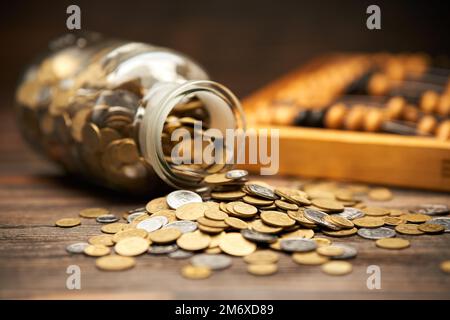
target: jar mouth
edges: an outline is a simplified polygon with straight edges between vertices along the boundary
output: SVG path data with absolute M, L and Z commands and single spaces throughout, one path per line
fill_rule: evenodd
M 203 102 L 211 115 L 212 119 L 212 127 L 224 131 L 227 129 L 240 129 L 245 131 L 246 123 L 244 112 L 238 99 L 231 91 L 221 84 L 207 80 L 195 80 L 193 81 L 187 81 L 180 85 L 176 84 L 170 84 L 162 90 L 166 90 L 159 100 L 153 103 L 149 100 L 144 116 L 139 138 L 144 159 L 148 162 L 159 177 L 165 182 L 171 186 L 177 188 L 184 188 L 198 191 L 202 191 L 206 190 L 206 185 L 201 181 L 189 179 L 180 174 L 175 172 L 167 160 L 164 153 L 162 140 L 165 121 L 174 107 L 180 104 L 183 99 L 194 96 Z M 205 169 L 201 176 L 205 176 L 208 174 Z M 227 162 L 228 167 L 233 166 Z

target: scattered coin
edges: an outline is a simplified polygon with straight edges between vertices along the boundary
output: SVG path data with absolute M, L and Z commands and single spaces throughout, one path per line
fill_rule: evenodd
M 55 222 L 55 225 L 59 227 L 66 228 L 74 227 L 80 225 L 81 223 L 80 219 L 76 218 L 62 218 L 64 219 L 60 219 Z
M 98 235 L 92 237 L 88 239 L 89 244 L 94 245 L 114 246 L 113 237 L 110 235 Z
M 149 233 L 149 238 L 153 243 L 158 244 L 167 244 L 176 241 L 182 234 L 178 229 L 174 228 L 163 228 Z
M 330 261 L 322 265 L 322 271 L 327 274 L 332 275 L 344 275 L 349 274 L 352 270 L 352 266 L 350 263 L 343 261 Z
M 329 221 L 333 224 L 341 228 L 348 229 L 350 229 L 354 227 L 354 223 L 349 220 L 348 219 L 338 215 L 330 215 L 329 217 Z
M 84 253 L 89 256 L 98 257 L 108 255 L 110 252 L 110 248 L 103 245 L 89 245 L 84 249 Z
M 101 231 L 105 233 L 112 234 L 118 233 L 119 232 L 125 229 L 127 225 L 123 223 L 119 223 L 115 222 L 115 223 L 106 224 L 101 227 Z
M 182 220 L 180 221 L 176 221 L 168 224 L 163 228 L 174 228 L 178 229 L 181 233 L 189 233 L 194 231 L 197 230 L 197 223 L 196 223 L 192 221 L 186 221 Z
M 446 273 L 450 273 L 450 260 L 445 260 L 447 261 L 443 261 L 440 265 L 440 269 L 444 272 Z
M 175 259 L 186 259 L 191 257 L 195 254 L 193 252 L 187 251 L 181 249 L 177 249 L 177 250 L 168 253 L 168 257 Z M 150 254 L 150 250 L 149 248 L 149 252 Z M 150 248 L 152 247 L 151 245 Z
M 137 229 L 141 229 L 146 231 L 146 232 L 150 233 L 161 228 L 162 226 L 161 220 L 159 219 L 149 218 L 139 222 L 136 226 Z
M 386 201 L 391 200 L 393 196 L 391 191 L 389 189 L 385 188 L 375 188 L 371 190 L 370 190 L 368 194 L 368 195 L 371 200 L 380 201 Z
M 136 212 L 134 213 L 133 213 L 127 216 L 127 221 L 128 223 L 132 223 L 136 218 L 143 216 L 147 216 L 147 213 L 145 212 Z
M 363 217 L 366 214 L 360 210 L 356 208 L 350 207 L 345 207 L 343 212 L 337 214 L 349 220 L 354 220 L 354 219 Z
M 344 210 L 344 206 L 339 202 L 335 200 L 331 199 L 322 198 L 312 199 L 312 204 L 317 207 L 327 210 L 331 212 L 340 212 Z
M 116 253 L 122 256 L 137 256 L 147 251 L 149 247 L 149 241 L 140 237 L 129 237 L 131 238 L 126 238 L 121 240 L 117 243 L 116 244 L 114 248 Z
M 147 252 L 150 254 L 158 255 L 165 254 L 169 254 L 173 253 L 177 251 L 183 251 L 185 250 L 180 250 L 176 244 L 162 245 L 151 244 L 149 247 Z
M 169 207 L 166 200 L 166 197 L 161 197 L 152 200 L 148 202 L 145 208 L 149 213 L 154 214 L 162 210 L 170 209 L 169 208 Z
M 82 217 L 87 218 L 97 218 L 97 217 L 109 214 L 109 210 L 102 208 L 88 208 L 80 211 L 79 215 Z
M 331 230 L 322 230 L 323 233 L 328 236 L 337 237 L 345 237 L 353 235 L 357 233 L 358 229 L 357 228 L 353 228 L 351 229 L 344 229 L 335 231 Z
M 311 252 L 297 252 L 293 253 L 292 257 L 293 261 L 299 264 L 304 265 L 321 265 L 329 261 L 329 258 L 325 256 L 319 255 L 317 252 L 313 251 Z
M 119 232 L 113 235 L 112 240 L 116 243 L 123 239 L 131 237 L 136 237 L 147 238 L 148 234 L 145 230 L 141 229 L 128 229 Z
M 218 209 L 209 209 L 204 212 L 204 216 L 209 219 L 221 221 L 225 220 L 228 216 L 226 213 Z
M 239 233 L 232 232 L 226 234 L 220 239 L 219 246 L 222 251 L 230 255 L 235 256 L 246 256 L 252 253 L 256 250 L 256 244 L 253 243 L 247 240 Z
M 277 200 L 278 196 L 270 189 L 266 187 L 256 184 L 247 184 L 246 187 L 246 191 L 247 189 L 250 194 L 266 199 L 271 200 Z
M 310 239 L 298 238 L 286 238 L 280 240 L 280 246 L 282 250 L 290 252 L 306 252 L 310 251 L 315 250 L 317 246 L 316 242 Z
M 410 246 L 410 242 L 408 240 L 399 238 L 381 238 L 383 239 L 379 239 L 376 241 L 376 245 L 381 248 L 390 249 L 402 249 L 406 248 Z
M 202 203 L 202 199 L 197 193 L 187 190 L 176 190 L 167 195 L 166 200 L 169 207 L 173 209 L 177 209 L 183 205 L 190 203 Z
M 416 224 L 400 224 L 395 227 L 395 231 L 396 231 L 399 233 L 409 235 L 420 235 L 424 234 L 424 232 L 418 229 L 418 225 Z
M 433 218 L 428 222 L 435 224 L 439 224 L 445 227 L 445 232 L 450 232 L 450 218 L 448 217 L 435 217 L 437 218 Z
M 424 223 L 431 219 L 432 218 L 428 215 L 422 214 L 407 214 L 400 217 L 410 223 Z
M 425 224 L 420 224 L 418 227 L 419 230 L 424 232 L 428 234 L 437 234 L 441 233 L 445 231 L 445 227 L 439 224 L 429 223 L 423 223 Z
M 324 256 L 331 257 L 341 256 L 344 252 L 344 250 L 342 247 L 331 245 L 327 246 L 323 246 L 316 249 L 317 253 Z
M 253 242 L 258 243 L 272 243 L 276 241 L 278 237 L 274 235 L 265 233 L 261 233 L 253 230 L 245 229 L 241 231 L 241 235 L 246 239 Z
M 349 259 L 353 258 L 357 256 L 357 250 L 353 247 L 343 244 L 336 244 L 334 245 L 343 249 L 343 253 L 341 255 L 333 256 L 332 258 L 336 260 L 336 259 L 341 260 L 345 259 Z
M 229 227 L 240 230 L 243 230 L 248 228 L 248 226 L 247 222 L 235 217 L 226 217 L 224 220 L 224 221 Z
M 389 209 L 378 207 L 367 207 L 362 209 L 366 216 L 372 216 L 377 217 L 389 215 L 390 211 Z
M 416 211 L 415 212 L 428 215 L 446 215 L 450 213 L 449 207 L 447 205 L 443 204 L 423 204 L 414 209 Z
M 381 227 L 384 225 L 384 221 L 382 218 L 376 217 L 361 217 L 363 218 L 358 218 L 353 220 L 353 222 L 357 227 L 368 228 L 376 228 Z
M 247 266 L 247 270 L 250 274 L 260 276 L 266 276 L 275 274 L 278 270 L 278 266 L 275 264 L 250 264 Z
M 134 258 L 115 255 L 108 255 L 110 256 L 105 256 L 101 257 L 96 260 L 96 265 L 99 269 L 109 271 L 120 271 L 129 269 L 135 266 L 136 262 Z
M 194 255 L 190 260 L 190 261 L 193 266 L 204 266 L 209 268 L 212 270 L 219 270 L 227 268 L 231 266 L 232 262 L 231 258 L 229 256 L 222 254 L 197 254 L 199 255 Z
M 331 223 L 327 220 L 328 214 L 324 213 L 324 212 L 312 209 L 305 209 L 304 212 L 305 217 L 315 223 L 319 225 L 327 228 L 333 230 L 339 230 L 340 228 Z
M 248 176 L 248 172 L 245 170 L 231 170 L 226 173 L 225 177 L 228 179 L 236 180 L 244 178 Z
M 196 251 L 200 250 L 205 249 L 209 246 L 211 239 L 208 235 L 197 232 L 193 232 L 189 233 L 185 233 L 180 236 L 177 240 L 177 245 L 181 248 L 188 251 Z
M 194 202 L 192 203 L 187 203 L 182 205 L 177 208 L 175 213 L 177 218 L 181 220 L 189 220 L 194 221 L 201 217 L 203 217 L 206 211 L 207 209 L 208 211 L 208 206 L 203 203 Z
M 403 219 L 399 217 L 385 216 L 383 218 L 385 225 L 393 226 L 397 226 L 397 225 L 406 223 L 406 220 Z
M 114 215 L 110 214 L 106 214 L 108 215 L 102 215 L 97 217 L 96 220 L 97 222 L 102 223 L 113 223 L 118 221 L 120 219 Z
M 89 246 L 89 243 L 83 242 L 77 242 L 79 243 L 74 243 L 67 246 L 66 247 L 66 251 L 70 253 L 76 254 L 83 253 L 85 248 Z
M 357 234 L 362 237 L 366 239 L 376 240 L 378 239 L 395 237 L 396 234 L 394 230 L 384 227 L 381 227 L 377 228 L 362 228 L 358 230 Z
M 287 227 L 291 226 L 295 224 L 295 220 L 294 220 L 287 215 L 287 214 L 276 211 L 262 211 L 260 215 L 262 221 L 267 224 L 271 226 L 278 227 Z
M 272 264 L 278 262 L 279 257 L 278 254 L 270 250 L 258 250 L 244 257 L 244 261 L 247 263 L 254 264 Z
M 186 278 L 195 280 L 204 279 L 208 278 L 211 274 L 211 269 L 207 267 L 203 266 L 196 266 L 188 265 L 184 267 L 183 267 L 181 271 L 181 274 Z

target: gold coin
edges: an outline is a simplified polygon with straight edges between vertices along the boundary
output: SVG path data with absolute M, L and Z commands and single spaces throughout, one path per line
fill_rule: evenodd
M 146 206 L 146 211 L 147 211 L 152 214 L 154 214 L 162 210 L 166 210 L 170 209 L 168 205 L 165 197 L 159 197 L 148 202 Z
M 303 209 L 300 209 L 296 211 L 289 211 L 287 212 L 288 216 L 300 223 L 303 226 L 312 228 L 316 226 L 314 222 L 311 221 L 304 216 L 304 212 Z
M 308 199 L 306 195 L 305 196 L 301 195 L 294 195 L 287 197 L 287 199 L 295 203 L 300 206 L 304 206 L 311 205 L 311 201 Z
M 204 182 L 208 184 L 224 184 L 228 183 L 232 181 L 232 179 L 226 178 L 226 173 L 217 173 L 206 176 L 204 179 Z
M 281 241 L 282 240 L 278 239 L 277 240 L 269 245 L 270 248 L 274 250 L 281 251 L 282 251 L 281 246 Z
M 404 215 L 408 213 L 402 210 L 396 209 L 389 209 L 390 213 L 389 215 L 393 217 L 399 217 Z
M 355 201 L 354 200 L 354 196 L 352 191 L 348 189 L 338 189 L 340 190 L 336 190 L 334 194 L 335 194 L 336 199 L 340 201 L 351 202 Z
M 233 211 L 240 215 L 244 216 L 245 217 L 249 217 L 253 216 L 258 212 L 257 208 L 249 204 L 242 202 L 235 202 L 232 207 L 233 207 Z
M 419 231 L 418 225 L 414 224 L 400 224 L 395 227 L 395 230 L 399 233 L 409 235 L 420 235 L 424 234 L 424 232 L 420 230 Z
M 271 275 L 277 272 L 279 267 L 275 264 L 250 264 L 247 266 L 247 270 L 250 274 L 260 276 L 266 276 Z
M 136 256 L 142 254 L 148 250 L 149 246 L 149 241 L 140 237 L 130 237 L 121 240 L 117 242 L 114 248 L 116 253 L 122 256 Z
M 80 211 L 79 215 L 82 217 L 87 218 L 96 218 L 102 215 L 104 215 L 109 214 L 109 210 L 102 208 L 88 208 Z
M 210 268 L 203 266 L 197 266 L 187 265 L 182 268 L 181 271 L 182 276 L 188 279 L 198 280 L 200 279 L 204 279 L 208 278 L 211 274 L 212 273 Z
M 209 209 L 204 212 L 205 217 L 212 220 L 216 220 L 221 221 L 225 220 L 228 216 L 227 213 L 224 212 L 219 209 Z
M 403 219 L 399 217 L 393 216 L 386 216 L 388 217 L 383 217 L 384 222 L 386 225 L 393 226 L 397 226 L 397 225 L 406 223 L 406 220 Z
M 127 229 L 114 234 L 113 239 L 114 242 L 116 243 L 123 239 L 133 237 L 137 237 L 146 238 L 148 235 L 147 231 L 146 231 L 142 229 Z
M 314 235 L 314 231 L 310 229 L 299 229 L 294 231 L 293 231 L 282 235 L 282 238 L 290 238 L 294 237 L 299 238 L 311 239 Z
M 393 197 L 392 193 L 389 189 L 385 188 L 375 188 L 371 190 L 370 190 L 368 194 L 368 195 L 371 200 L 378 201 L 387 201 L 392 199 Z
M 440 265 L 440 269 L 444 272 L 446 273 L 450 273 L 450 260 L 445 260 L 447 261 L 443 261 Z
M 326 238 L 316 237 L 318 238 L 313 238 L 312 241 L 313 239 L 316 243 L 318 247 L 331 245 L 332 241 Z
M 252 253 L 256 250 L 256 245 L 242 237 L 240 233 L 231 232 L 226 234 L 220 239 L 219 246 L 222 251 L 230 255 L 235 256 L 246 256 Z
M 244 262 L 251 264 L 271 264 L 276 263 L 279 259 L 279 258 L 278 254 L 270 250 L 258 250 L 244 257 Z
M 212 220 L 205 217 L 201 217 L 197 219 L 197 223 L 206 226 L 216 228 L 227 228 L 228 226 L 224 221 Z
M 389 215 L 391 211 L 385 208 L 377 207 L 365 207 L 367 208 L 363 208 L 362 211 L 363 212 L 368 216 L 373 216 L 377 217 Z
M 349 229 L 354 227 L 354 223 L 351 221 L 345 218 L 338 215 L 330 215 L 332 216 L 328 216 L 329 222 L 330 222 L 335 225 L 342 228 Z
M 135 266 L 136 262 L 134 258 L 130 257 L 126 257 L 115 255 L 107 255 L 109 256 L 104 256 L 96 260 L 96 265 L 98 269 L 109 271 L 120 271 L 129 269 Z
M 229 191 L 225 192 L 213 192 L 212 191 L 211 196 L 213 199 L 222 200 L 237 200 L 245 196 L 245 193 L 241 191 Z
M 323 190 L 308 190 L 307 193 L 308 198 L 311 199 L 327 199 L 334 200 L 335 198 L 335 197 L 334 193 L 329 191 Z
M 299 208 L 297 204 L 290 203 L 282 200 L 275 200 L 275 205 L 279 208 L 283 210 L 291 210 L 295 211 Z
M 441 225 L 437 224 L 429 223 L 423 223 L 425 224 L 420 224 L 418 227 L 419 230 L 424 232 L 428 234 L 437 234 L 441 233 L 445 231 L 445 227 Z
M 263 233 L 274 234 L 281 232 L 283 230 L 281 227 L 277 227 L 269 226 L 263 223 L 262 220 L 258 219 L 259 220 L 255 220 L 250 223 L 250 228 L 255 231 Z
M 329 230 L 322 230 L 323 233 L 328 236 L 337 237 L 343 237 L 350 236 L 356 234 L 358 229 L 357 228 L 353 228 L 351 229 L 344 229 L 335 231 Z
M 427 215 L 423 214 L 407 214 L 400 217 L 408 222 L 415 223 L 423 223 L 431 219 L 431 217 Z
M 110 246 L 114 245 L 114 243 L 111 235 L 96 235 L 98 236 L 94 236 L 88 239 L 89 244 L 95 245 L 99 245 Z
M 177 240 L 177 245 L 181 248 L 188 251 L 195 251 L 202 250 L 208 248 L 209 245 L 211 240 L 210 236 L 207 235 L 199 232 L 191 232 L 189 233 L 185 233 L 180 236 Z
M 114 234 L 123 230 L 127 225 L 127 224 L 117 222 L 115 223 L 106 224 L 101 227 L 101 231 L 105 233 L 112 234 Z
M 376 241 L 376 245 L 381 248 L 390 249 L 402 249 L 406 248 L 410 246 L 410 241 L 406 240 L 407 239 L 395 238 L 381 238 L 383 239 L 379 239 Z
M 248 228 L 248 223 L 238 218 L 232 217 L 226 217 L 224 221 L 226 224 L 232 228 L 240 230 L 243 230 Z
M 102 256 L 108 255 L 110 252 L 110 248 L 107 247 L 103 245 L 89 245 L 84 249 L 84 253 L 89 256 L 99 257 Z
M 330 260 L 329 259 L 328 257 L 320 255 L 316 252 L 312 251 L 314 252 L 309 252 L 301 253 L 303 252 L 294 253 L 292 256 L 293 261 L 299 264 L 304 265 L 320 265 L 325 263 Z
M 269 206 L 273 204 L 275 202 L 272 200 L 262 199 L 246 195 L 247 196 L 244 196 L 242 200 L 247 203 L 252 205 L 259 206 Z
M 64 218 L 56 221 L 55 224 L 56 226 L 66 228 L 77 226 L 81 224 L 81 223 L 80 219 L 76 218 Z
M 316 249 L 318 250 L 315 251 L 321 255 L 329 257 L 333 257 L 341 255 L 344 253 L 344 249 L 341 247 L 330 245 L 328 246 L 322 246 Z
M 210 238 L 210 243 L 208 247 L 211 248 L 218 247 L 220 242 L 221 237 L 225 235 L 226 233 L 224 232 L 219 233 L 221 234 L 211 235 Z
M 327 274 L 332 275 L 344 275 L 349 274 L 352 270 L 352 266 L 349 262 L 343 261 L 330 261 L 322 265 L 322 271 Z
M 287 227 L 291 226 L 295 224 L 295 220 L 294 220 L 287 215 L 287 214 L 276 211 L 262 211 L 260 215 L 262 221 L 267 224 L 271 226 L 280 227 Z
M 177 218 L 181 220 L 189 220 L 194 221 L 201 217 L 203 217 L 205 212 L 208 208 L 208 206 L 203 203 L 187 203 L 183 205 L 176 209 L 175 213 Z
M 384 221 L 382 218 L 376 217 L 361 217 L 363 218 L 358 218 L 353 220 L 353 222 L 356 226 L 360 227 L 369 228 L 375 228 L 380 227 L 384 225 Z
M 224 228 L 216 227 L 212 227 L 200 224 L 198 224 L 198 229 L 203 232 L 209 234 L 217 234 L 223 232 Z
M 313 205 L 319 208 L 334 212 L 339 212 L 344 210 L 344 206 L 339 202 L 335 200 L 331 199 L 322 198 L 312 199 L 312 205 Z
M 212 248 L 208 248 L 204 250 L 205 253 L 210 254 L 218 254 L 222 253 L 222 250 L 218 247 L 214 247 Z
M 181 231 L 175 228 L 172 228 L 168 227 L 151 232 L 148 236 L 150 240 L 154 243 L 159 244 L 165 244 L 173 242 L 178 239 L 181 235 Z

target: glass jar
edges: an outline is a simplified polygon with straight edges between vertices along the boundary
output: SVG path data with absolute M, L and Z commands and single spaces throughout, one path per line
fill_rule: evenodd
M 69 34 L 51 43 L 49 52 L 32 64 L 26 71 L 16 93 L 18 120 L 24 136 L 32 146 L 62 165 L 69 172 L 82 175 L 91 181 L 117 189 L 146 193 L 161 186 L 161 180 L 173 187 L 197 190 L 204 188 L 203 177 L 208 174 L 224 171 L 232 167 L 233 150 L 227 149 L 226 143 L 222 143 L 222 148 L 215 149 L 213 157 L 197 159 L 196 148 L 203 150 L 212 142 L 214 146 L 224 137 L 226 129 L 245 130 L 245 118 L 238 99 L 223 85 L 208 80 L 208 74 L 193 60 L 175 51 L 142 43 L 106 39 L 97 34 Z

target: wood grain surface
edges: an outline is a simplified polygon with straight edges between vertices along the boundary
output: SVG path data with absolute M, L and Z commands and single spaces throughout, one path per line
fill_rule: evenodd
M 70 255 L 64 250 L 67 244 L 85 240 L 90 236 L 100 233 L 100 226 L 93 221 L 84 220 L 81 226 L 69 229 L 55 228 L 53 223 L 59 218 L 77 216 L 80 209 L 93 206 L 107 207 L 117 215 L 125 210 L 141 206 L 154 196 L 149 194 L 146 199 L 133 198 L 128 195 L 112 193 L 66 176 L 50 163 L 32 153 L 19 137 L 12 114 L 6 111 L 0 111 L 1 122 L 0 135 L 0 298 L 71 299 L 267 299 L 450 299 L 450 275 L 440 272 L 439 263 L 450 258 L 450 235 L 407 237 L 412 243 L 411 248 L 397 252 L 376 248 L 374 242 L 354 236 L 346 239 L 335 239 L 334 242 L 344 242 L 355 246 L 359 251 L 358 257 L 352 261 L 354 269 L 351 274 L 341 277 L 335 277 L 323 274 L 319 267 L 298 266 L 286 255 L 282 254 L 278 274 L 268 277 L 256 277 L 246 273 L 245 264 L 241 259 L 233 259 L 233 266 L 227 270 L 214 273 L 210 279 L 200 281 L 186 280 L 180 276 L 180 269 L 188 261 L 173 260 L 166 257 L 143 256 L 138 258 L 136 268 L 123 272 L 103 272 L 96 269 L 92 258 L 81 255 Z M 450 194 L 394 189 L 395 199 L 383 205 L 396 207 L 409 206 L 424 203 L 450 203 Z M 81 269 L 81 290 L 66 290 L 66 270 L 69 265 L 78 265 Z M 366 285 L 368 276 L 366 272 L 368 265 L 378 265 L 381 269 L 381 290 L 369 290 Z M 289 185 L 294 179 L 287 177 L 276 177 L 268 180 L 275 185 Z

